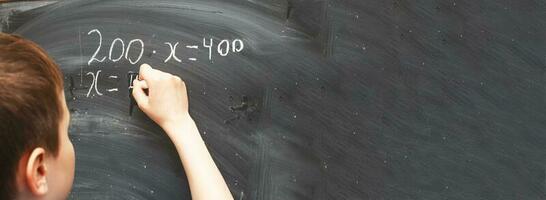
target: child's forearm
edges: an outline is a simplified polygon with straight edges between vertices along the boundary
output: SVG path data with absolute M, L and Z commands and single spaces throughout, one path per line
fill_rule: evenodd
M 146 64 L 142 64 L 139 70 L 139 77 L 133 81 L 133 87 L 132 94 L 138 105 L 150 118 L 163 128 L 173 142 L 177 150 L 187 176 L 193 200 L 231 200 L 233 198 L 220 172 L 216 166 L 203 141 L 193 120 L 189 115 L 188 108 L 188 100 L 186 86 L 182 79 L 171 74 L 157 70 Z
M 217 200 L 229 200 L 233 199 L 231 194 L 219 170 L 215 164 L 203 141 L 193 120 L 191 118 L 179 124 L 163 127 L 173 142 L 178 152 L 188 179 L 192 197 L 195 200 L 208 200 L 212 199 Z

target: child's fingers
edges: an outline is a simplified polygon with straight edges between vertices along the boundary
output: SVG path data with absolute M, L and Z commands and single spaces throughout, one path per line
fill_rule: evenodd
M 145 92 L 144 89 L 148 88 L 145 81 L 141 81 L 135 80 L 133 83 L 133 87 L 132 94 L 139 107 L 144 109 L 147 108 L 148 104 L 148 97 Z
M 137 79 L 135 79 L 133 80 L 133 84 L 134 86 L 135 82 L 139 82 L 140 83 L 142 88 L 144 89 L 148 89 L 149 88 L 147 82 L 139 79 L 137 74 Z
M 138 79 L 140 80 L 144 80 L 149 76 L 151 75 L 151 71 L 152 69 L 150 65 L 146 64 L 142 64 L 140 67 L 139 71 L 139 75 Z
M 162 72 L 158 70 L 152 68 L 150 65 L 146 64 L 142 64 L 140 67 L 139 72 L 139 80 L 149 80 L 153 82 L 153 80 L 155 80 L 161 76 L 162 74 Z

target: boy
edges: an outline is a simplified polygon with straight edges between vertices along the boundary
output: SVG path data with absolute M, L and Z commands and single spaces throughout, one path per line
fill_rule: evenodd
M 32 42 L 17 36 L 0 33 L 0 199 L 65 199 L 70 191 L 74 174 L 74 150 L 68 135 L 69 114 L 64 96 L 62 75 L 58 67 L 45 51 Z M 155 69 L 144 63 L 140 68 L 140 77 L 133 82 L 133 95 L 140 109 L 145 113 L 165 131 L 176 147 L 185 170 L 193 199 L 233 199 L 228 187 L 206 148 L 194 122 L 188 112 L 188 101 L 185 83 L 178 77 Z M 143 91 L 148 88 L 148 95 Z

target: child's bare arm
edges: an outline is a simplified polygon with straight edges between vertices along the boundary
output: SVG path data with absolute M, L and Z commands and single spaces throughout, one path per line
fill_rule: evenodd
M 159 125 L 163 128 L 173 142 L 177 150 L 185 170 L 189 183 L 193 200 L 216 199 L 220 200 L 233 198 L 220 172 L 216 166 L 201 137 L 195 124 L 188 111 L 188 98 L 185 83 L 177 76 L 154 69 L 146 64 L 140 66 L 139 79 L 134 81 L 133 95 L 140 109 Z M 144 89 L 148 89 L 148 94 L 145 93 Z

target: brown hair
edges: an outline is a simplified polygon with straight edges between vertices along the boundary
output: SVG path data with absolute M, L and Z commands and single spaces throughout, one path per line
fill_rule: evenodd
M 0 199 L 12 199 L 17 189 L 15 185 L 15 177 L 18 163 L 23 155 L 28 151 L 37 147 L 42 147 L 57 156 L 59 147 L 59 127 L 61 118 L 63 114 L 61 94 L 63 87 L 63 80 L 62 75 L 58 67 L 45 51 L 36 44 L 19 36 L 0 33 Z

